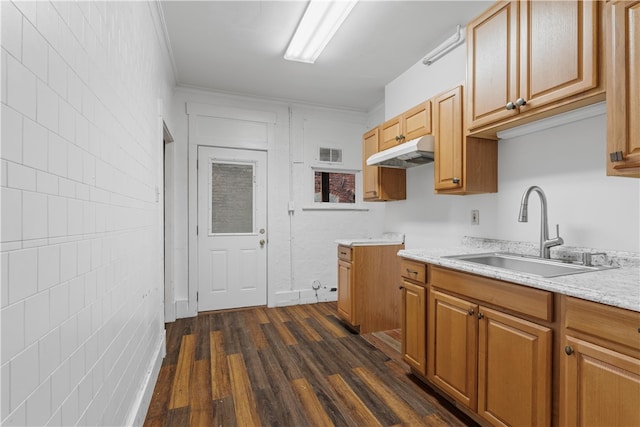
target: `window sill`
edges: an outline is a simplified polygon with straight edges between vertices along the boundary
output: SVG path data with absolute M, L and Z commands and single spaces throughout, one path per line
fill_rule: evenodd
M 318 204 L 318 206 L 314 205 L 308 205 L 302 207 L 302 211 L 367 211 L 370 209 L 365 207 L 356 205 L 354 206 L 344 206 L 337 204 L 332 204 L 322 205 Z

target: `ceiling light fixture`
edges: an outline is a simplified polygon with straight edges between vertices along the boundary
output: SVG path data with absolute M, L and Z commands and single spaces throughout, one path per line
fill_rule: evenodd
M 310 1 L 283 58 L 283 59 L 308 63 L 314 63 L 318 57 L 354 7 L 357 1 L 339 0 L 327 1 L 329 0 L 310 0 Z

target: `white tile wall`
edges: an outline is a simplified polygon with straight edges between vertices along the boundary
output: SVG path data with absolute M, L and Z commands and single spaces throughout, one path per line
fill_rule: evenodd
M 167 81 L 166 55 L 156 34 L 151 2 L 0 2 L 1 28 L 1 142 L 0 311 L 1 330 L 0 361 L 1 400 L 0 425 L 124 425 L 138 408 L 132 406 L 163 338 L 162 277 L 161 225 L 162 207 L 151 190 L 162 185 L 162 135 L 157 113 L 158 98 L 170 98 L 174 82 Z

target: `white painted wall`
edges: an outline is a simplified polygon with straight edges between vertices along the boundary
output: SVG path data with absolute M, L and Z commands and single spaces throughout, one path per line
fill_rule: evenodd
M 327 166 L 355 171 L 361 187 L 361 136 L 367 129 L 367 115 L 357 112 L 289 104 L 261 99 L 177 88 L 172 105 L 174 146 L 171 152 L 175 176 L 173 192 L 175 203 L 174 239 L 175 243 L 173 277 L 175 300 L 177 318 L 194 316 L 198 310 L 195 301 L 196 281 L 190 280 L 188 251 L 189 243 L 188 212 L 188 145 L 193 143 L 188 132 L 188 117 L 185 106 L 190 103 L 247 111 L 271 112 L 276 115 L 273 137 L 268 146 L 268 305 L 272 306 L 316 301 L 316 296 L 311 287 L 314 280 L 319 280 L 323 287 L 318 293 L 318 300 L 336 300 L 336 293 L 329 290 L 336 285 L 337 276 L 335 239 L 381 235 L 382 230 L 384 205 L 358 203 L 358 207 L 369 210 L 341 211 L 313 210 L 313 166 L 318 166 L 316 154 L 319 145 L 343 149 L 343 164 Z M 209 140 L 213 146 L 228 143 L 218 140 L 212 128 L 210 138 L 199 134 L 198 139 Z M 289 200 L 294 203 L 293 213 L 288 210 Z
M 173 78 L 162 39 L 157 38 L 157 4 L 143 2 L 1 2 L 2 30 L 1 237 L 1 425 L 128 425 L 141 423 L 164 350 L 163 299 L 162 198 L 156 198 L 156 190 L 162 188 L 162 105 L 170 102 Z
M 525 190 L 532 185 L 539 185 L 547 194 L 550 231 L 553 236 L 556 223 L 560 224 L 560 233 L 567 246 L 640 252 L 640 180 L 628 178 L 607 177 L 605 172 L 606 150 L 606 121 L 603 115 L 499 142 L 498 194 L 462 196 L 438 195 L 433 194 L 433 164 L 416 167 L 407 171 L 407 201 L 386 203 L 385 229 L 393 227 L 406 234 L 406 247 L 410 248 L 459 245 L 462 236 L 468 236 L 537 242 L 540 224 L 539 203 L 535 194 L 530 198 L 529 223 L 517 223 L 520 200 Z M 462 45 L 429 67 L 419 62 L 386 86 L 385 117 L 391 118 L 421 101 L 448 89 L 464 81 L 466 65 L 465 46 Z M 473 208 L 480 210 L 480 226 L 470 226 L 470 212 Z

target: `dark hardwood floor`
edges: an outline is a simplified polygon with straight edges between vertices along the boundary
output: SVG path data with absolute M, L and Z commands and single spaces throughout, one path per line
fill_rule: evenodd
M 399 349 L 399 331 L 361 335 L 350 333 L 335 317 L 335 302 L 277 308 L 257 308 L 229 311 L 202 313 L 195 318 L 183 319 L 167 324 L 167 354 L 162 366 L 145 422 L 145 426 L 351 426 L 393 426 L 397 425 L 462 426 L 476 424 L 407 373 L 408 367 L 401 359 Z

